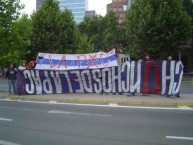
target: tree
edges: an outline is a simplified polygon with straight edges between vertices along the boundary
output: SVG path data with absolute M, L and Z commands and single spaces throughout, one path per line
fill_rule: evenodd
M 0 54 L 1 52 L 0 61 L 1 61 L 3 56 L 8 54 L 10 51 L 10 50 L 14 45 L 14 43 L 12 41 L 12 27 L 15 22 L 19 17 L 20 13 L 19 14 L 19 10 L 23 8 L 23 6 L 19 4 L 19 0 L 5 0 L 1 1 L 0 2 Z
M 98 15 L 92 18 L 86 17 L 84 18 L 84 22 L 83 20 L 78 26 L 78 30 L 79 28 L 80 35 L 84 35 L 88 36 L 89 40 L 90 38 L 89 42 L 94 46 L 95 51 L 103 50 L 101 49 L 104 48 L 103 44 L 102 44 L 104 28 L 106 27 L 102 27 L 105 25 L 102 26 L 101 22 L 103 18 L 102 16 Z
M 66 9 L 62 12 L 59 7 L 59 2 L 54 0 L 45 0 L 41 7 L 40 8 L 37 12 L 32 14 L 32 34 L 31 36 L 32 46 L 35 52 L 41 52 L 39 51 L 46 52 L 57 53 L 74 52 L 74 50 L 77 44 L 77 38 L 76 31 L 77 31 L 75 23 L 73 19 L 73 15 L 72 15 L 71 11 L 70 11 Z
M 109 51 L 110 49 L 120 47 L 120 45 L 124 47 L 126 46 L 125 27 L 124 22 L 123 24 L 119 24 L 118 22 L 118 18 L 114 12 L 110 11 L 103 17 L 99 15 L 96 16 L 92 18 L 85 17 L 83 22 L 80 23 L 78 27 L 81 35 L 83 34 L 87 35 L 90 40 L 90 42 L 94 47 L 96 52 L 97 51 Z
M 189 15 L 192 19 L 192 24 L 193 22 L 193 1 L 191 0 L 181 0 L 183 6 L 185 10 Z
M 17 65 L 21 64 L 22 63 L 29 59 L 26 56 L 30 53 L 28 48 L 31 46 L 30 36 L 31 32 L 31 19 L 29 19 L 27 15 L 22 15 L 22 17 L 17 20 L 12 26 L 12 30 L 11 35 L 9 38 L 11 43 L 9 50 L 9 52 L 3 55 L 1 59 L 7 66 L 9 62 L 10 63 L 13 63 Z
M 89 39 L 87 35 L 83 34 L 80 38 L 79 44 L 78 45 L 78 49 L 76 51 L 77 54 L 92 53 L 94 49 L 93 45 L 89 42 Z
M 118 36 L 119 30 L 118 32 L 119 28 L 118 17 L 116 15 L 113 11 L 109 11 L 103 19 L 102 22 L 103 25 L 105 25 L 105 29 L 103 35 L 104 36 L 103 43 L 106 50 L 107 51 L 113 48 L 118 47 L 119 47 L 120 43 L 119 45 L 119 34 Z
M 75 53 L 76 49 L 77 49 L 78 41 L 78 29 L 74 20 L 74 19 L 73 15 L 71 11 L 67 9 L 65 9 L 60 15 L 60 20 L 58 24 L 60 31 L 61 31 L 60 36 L 60 52 L 63 53 Z
M 126 23 L 127 35 L 129 42 L 129 48 L 128 46 L 130 52 L 137 57 L 141 57 L 144 52 L 149 53 L 153 55 L 157 58 L 162 58 L 166 56 L 170 53 L 174 53 L 178 51 L 178 47 L 184 44 L 191 35 L 191 19 L 184 10 L 179 0 L 166 0 L 162 1 L 158 0 L 135 0 L 132 5 L 126 16 Z

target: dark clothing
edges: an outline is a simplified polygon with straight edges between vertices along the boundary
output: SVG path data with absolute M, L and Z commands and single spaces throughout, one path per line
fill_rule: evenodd
M 15 69 L 16 68 L 8 68 L 6 74 L 6 78 L 8 78 L 8 80 L 16 80 L 16 76 L 17 72 Z

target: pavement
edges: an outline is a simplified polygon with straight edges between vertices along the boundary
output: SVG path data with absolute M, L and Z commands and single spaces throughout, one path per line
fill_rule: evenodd
M 0 92 L 0 99 L 22 100 L 36 101 L 47 102 L 55 102 L 72 103 L 91 104 L 103 104 L 122 105 L 139 105 L 158 106 L 188 106 L 192 107 L 193 105 L 193 94 L 181 94 L 179 98 L 178 97 L 172 96 L 168 98 L 165 96 L 154 95 L 144 96 L 140 94 L 136 94 L 135 96 L 127 96 L 127 94 L 120 95 L 118 94 L 115 95 L 111 94 L 102 94 L 104 95 L 96 94 L 60 94 L 32 95 L 10 95 L 9 96 L 7 92 Z

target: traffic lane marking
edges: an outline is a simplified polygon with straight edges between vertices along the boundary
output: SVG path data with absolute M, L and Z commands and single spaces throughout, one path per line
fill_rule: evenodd
M 94 116 L 107 117 L 111 116 L 113 115 L 99 114 L 86 113 L 72 112 L 57 110 L 50 110 L 52 111 L 48 111 L 48 113 L 57 114 L 63 114 L 76 115 L 83 115 L 90 116 Z
M 0 145 L 21 145 L 19 144 L 18 144 L 11 142 L 3 140 L 0 140 Z
M 172 139 L 185 140 L 192 140 L 193 142 L 193 137 L 187 137 L 173 136 L 166 136 L 166 139 Z
M 4 118 L 0 118 L 0 121 L 5 121 L 12 122 L 14 120 L 12 119 Z
M 184 110 L 193 110 L 193 108 L 186 106 L 177 106 L 180 108 Z

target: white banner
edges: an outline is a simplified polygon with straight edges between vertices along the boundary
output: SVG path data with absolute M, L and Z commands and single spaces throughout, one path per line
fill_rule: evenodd
M 35 69 L 44 70 L 63 70 L 82 69 L 89 69 L 102 68 L 116 66 L 118 65 L 117 62 L 115 51 L 115 49 L 113 49 L 113 50 L 107 53 L 103 52 L 94 53 L 86 54 L 59 54 L 43 53 L 39 53 L 37 58 L 36 61 L 36 65 Z

